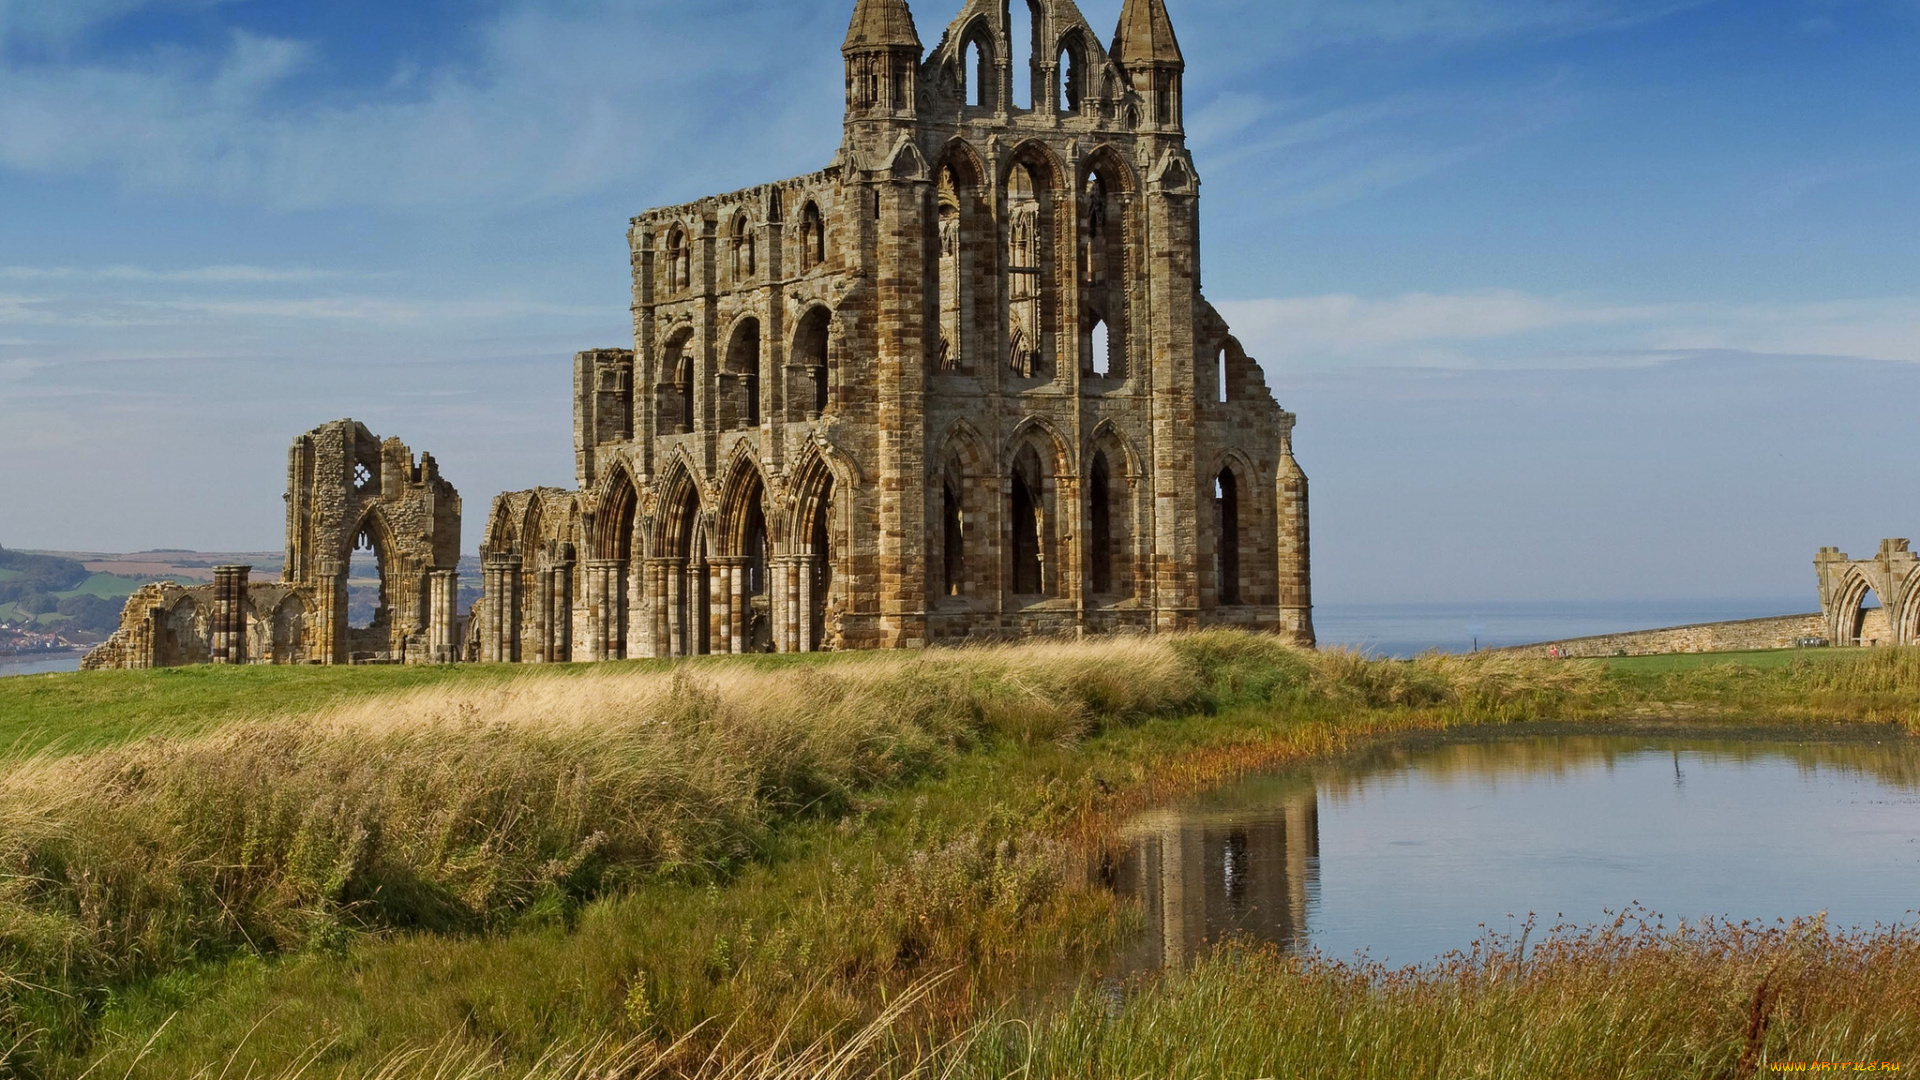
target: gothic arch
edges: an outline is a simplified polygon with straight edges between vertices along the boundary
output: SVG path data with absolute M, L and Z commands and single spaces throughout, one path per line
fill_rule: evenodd
M 1065 596 L 1066 532 L 1062 526 L 1062 508 L 1071 505 L 1074 469 L 1070 445 L 1053 425 L 1032 415 L 1022 422 L 1005 444 L 1001 465 L 1006 487 L 1005 561 L 1002 578 L 1007 594 L 1023 600 Z
M 823 302 L 810 302 L 806 306 L 796 321 L 792 343 L 788 356 L 788 392 L 786 397 L 790 423 L 829 414 L 835 404 L 840 354 L 844 348 L 835 311 Z
M 1139 239 L 1132 209 L 1136 182 L 1132 170 L 1111 145 L 1101 144 L 1082 162 L 1075 196 L 1077 247 L 1074 266 L 1078 294 L 1077 345 L 1083 375 L 1116 379 L 1126 379 L 1131 364 L 1132 301 L 1136 292 Z
M 828 651 L 836 648 L 842 631 L 841 618 L 847 607 L 847 573 L 850 554 L 851 506 L 845 494 L 858 489 L 859 477 L 844 466 L 830 462 L 828 449 L 816 443 L 809 447 L 792 476 L 787 544 L 793 553 L 789 591 L 789 617 L 779 631 L 784 651 Z
M 1030 140 L 1015 147 L 1005 160 L 1001 173 L 1004 231 L 1003 270 L 1007 363 L 1016 378 L 1042 380 L 1057 379 L 1062 348 L 1061 333 L 1062 264 L 1060 239 L 1063 234 L 1060 208 L 1067 200 L 1062 184 L 1067 174 L 1058 157 L 1043 145 Z
M 597 503 L 596 526 L 593 548 L 596 559 L 607 561 L 629 561 L 639 554 L 632 549 L 638 536 L 637 517 L 639 506 L 638 488 L 624 462 L 619 462 L 609 471 Z
M 752 221 L 745 209 L 735 211 L 729 226 L 728 249 L 730 278 L 736 286 L 752 281 L 757 276 L 757 242 Z
M 758 426 L 763 418 L 761 371 L 763 348 L 763 323 L 757 313 L 750 312 L 739 315 L 728 328 L 722 371 L 710 382 L 709 389 L 719 404 L 719 429 L 724 430 Z
M 1264 475 L 1246 455 L 1238 449 L 1224 449 L 1215 454 L 1209 467 L 1208 486 L 1203 497 L 1212 503 L 1212 512 L 1202 512 L 1207 542 L 1203 549 L 1203 564 L 1212 580 L 1215 606 L 1235 606 L 1257 603 L 1266 583 L 1258 562 L 1259 552 L 1250 540 L 1258 538 L 1258 528 L 1249 529 L 1249 523 L 1263 521 L 1270 510 Z
M 761 515 L 760 528 L 764 531 L 768 524 L 765 513 L 770 488 L 762 471 L 744 442 L 737 447 L 726 471 L 716 514 L 718 554 L 729 556 L 745 555 L 749 532 L 754 524 L 752 519 L 756 511 Z
M 1084 483 L 1086 515 L 1083 525 L 1087 593 L 1091 596 L 1127 598 L 1137 596 L 1146 572 L 1140 541 L 1148 532 L 1145 510 L 1149 500 L 1141 497 L 1137 487 L 1143 476 L 1138 455 L 1130 441 L 1108 420 L 1096 425 L 1086 456 Z
M 1878 598 L 1889 619 L 1894 615 L 1894 598 L 1889 596 L 1857 566 L 1850 570 L 1841 591 L 1842 601 L 1836 609 L 1837 629 L 1839 637 L 1835 644 L 1844 645 L 1865 644 L 1868 633 L 1869 608 L 1865 607 L 1867 596 L 1872 595 Z
M 810 198 L 805 203 L 799 218 L 800 260 L 800 269 L 805 272 L 817 269 L 824 265 L 827 259 L 827 242 L 825 220 L 816 200 Z
M 936 602 L 992 596 L 996 571 L 986 541 L 997 534 L 1000 482 L 994 456 L 987 451 L 987 443 L 972 424 L 963 419 L 953 423 L 941 445 L 927 486 L 929 534 L 926 549 L 929 554 L 929 590 Z
M 964 373 L 975 369 L 981 332 L 981 306 L 975 281 L 997 269 L 994 217 L 987 204 L 987 169 L 974 149 L 958 137 L 944 146 L 933 167 L 928 245 L 934 280 L 930 291 L 935 301 L 926 339 L 930 371 Z
M 960 86 L 963 106 L 991 111 L 997 109 L 1001 98 L 1001 73 L 1003 69 L 999 52 L 998 36 L 992 23 L 984 14 L 973 19 L 962 29 L 956 54 L 960 59 Z
M 668 328 L 664 336 L 656 392 L 656 428 L 659 435 L 689 434 L 695 429 L 696 389 L 700 376 L 694 329 L 690 324 Z

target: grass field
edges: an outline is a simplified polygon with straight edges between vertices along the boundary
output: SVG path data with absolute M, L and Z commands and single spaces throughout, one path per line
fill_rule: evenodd
M 668 1076 L 867 1076 L 1722 1076 L 1794 1050 L 1920 1055 L 1920 948 L 1911 937 L 1744 936 L 1736 928 L 1677 941 L 1626 930 L 1563 941 L 1549 962 L 1518 968 L 1499 960 L 1412 976 L 1244 952 L 1114 1003 L 1072 990 L 1139 916 L 1086 881 L 1113 826 L 1141 809 L 1249 773 L 1341 753 L 1392 734 L 1526 722 L 1920 723 L 1920 653 L 1793 654 L 1601 663 L 1430 658 L 1411 663 L 1293 653 L 1257 639 L 1221 635 L 1024 649 L 533 669 L 216 669 L 0 679 L 0 921 L 0 1032 L 10 1020 L 20 1043 L 0 1039 L 0 1076 L 233 1077 L 601 1077 L 620 1054 Z

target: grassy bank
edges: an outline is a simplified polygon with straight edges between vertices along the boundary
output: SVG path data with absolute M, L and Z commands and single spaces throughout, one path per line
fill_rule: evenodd
M 1007 1009 L 1042 1018 L 1048 1075 L 1108 1075 L 1090 1055 L 1134 1021 L 1189 1035 L 1199 986 L 1223 993 L 1380 993 L 1380 1017 L 1429 1009 L 1460 973 L 1431 975 L 1427 997 L 1399 995 L 1392 977 L 1247 954 L 1135 1000 L 1120 1015 L 1047 1005 L 1128 929 L 1131 912 L 1085 881 L 1105 830 L 1135 809 L 1249 772 L 1339 752 L 1381 734 L 1466 725 L 1652 714 L 1908 719 L 1920 694 L 1920 660 L 1895 654 L 1817 658 L 1774 671 L 1612 671 L 1600 664 L 1430 658 L 1410 664 L 1292 653 L 1264 640 L 1223 635 L 803 663 L 733 662 L 536 672 L 484 668 L 330 702 L 319 687 L 293 688 L 277 716 L 239 692 L 158 738 L 98 740 L 101 749 L 17 758 L 0 776 L 0 992 L 18 1046 L 0 1049 L 19 1076 L 182 1076 L 309 1067 L 306 1076 L 427 1075 L 449 1063 L 529 1071 L 556 1047 L 621 1046 L 675 1072 L 695 1074 L 716 1046 L 741 1051 L 859 1031 L 921 981 L 947 973 L 883 1031 L 904 1060 L 916 1039 L 962 1037 L 945 1064 L 992 1076 L 1016 1054 L 1041 1054 L 982 1018 Z M 1494 1016 L 1453 1003 L 1453 1015 L 1483 1026 Z

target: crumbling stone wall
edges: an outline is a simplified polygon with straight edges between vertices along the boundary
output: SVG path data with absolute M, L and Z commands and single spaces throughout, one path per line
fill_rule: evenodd
M 248 566 L 217 567 L 213 584 L 185 587 L 169 581 L 143 587 L 127 601 L 119 631 L 83 661 L 86 669 L 140 669 L 212 664 L 450 663 L 458 660 L 461 637 L 456 602 L 462 504 L 456 490 L 440 476 L 432 455 L 415 456 L 399 439 L 381 440 L 356 421 L 341 420 L 300 436 L 289 451 L 287 558 L 280 583 L 253 584 Z M 355 548 L 373 551 L 381 571 L 381 601 L 370 627 L 355 628 L 350 625 L 348 576 Z
M 475 628 L 479 656 L 492 661 L 557 661 L 735 652 L 918 646 L 969 639 L 1244 626 L 1312 644 L 1307 480 L 1293 454 L 1294 422 L 1200 289 L 1197 170 L 1184 142 L 1184 60 L 1162 0 L 1128 0 L 1110 50 L 1070 0 L 970 1 L 928 53 L 905 0 L 858 0 L 844 47 L 848 91 L 843 145 L 822 172 L 645 213 L 631 221 L 634 347 L 583 352 L 574 358 L 576 490 L 515 493 L 495 500 L 485 542 L 486 594 Z M 1010 18 L 1032 18 L 1033 55 L 1013 57 Z M 1032 107 L 1015 105 L 1014 79 L 1030 80 Z

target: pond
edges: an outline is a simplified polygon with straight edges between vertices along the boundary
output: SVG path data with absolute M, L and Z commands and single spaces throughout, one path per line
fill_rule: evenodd
M 1184 966 L 1210 943 L 1236 933 L 1340 959 L 1359 955 L 1396 965 L 1428 962 L 1491 931 L 1517 935 L 1531 914 L 1544 926 L 1600 923 L 1636 905 L 1673 921 L 1711 917 L 1770 921 L 1826 913 L 1831 926 L 1862 928 L 1920 920 L 1920 743 L 1879 727 L 1854 736 L 1779 731 L 1727 736 L 1549 734 L 1397 743 L 1316 768 L 1244 781 L 1184 805 L 1144 815 L 1127 829 L 1128 852 L 1115 869 L 1117 886 L 1143 906 L 1147 929 L 1122 962 L 1129 971 Z

